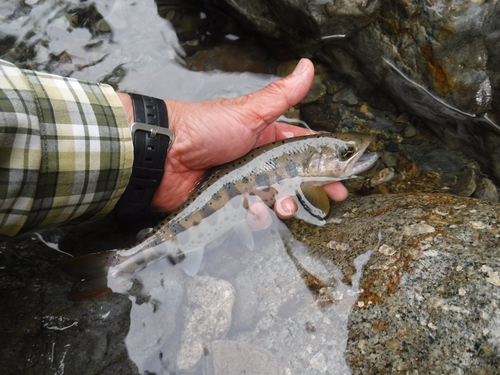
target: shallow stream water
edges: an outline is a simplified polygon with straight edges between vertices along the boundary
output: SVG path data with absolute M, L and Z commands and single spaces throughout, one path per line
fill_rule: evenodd
M 388 194 L 347 200 L 336 205 L 328 227 L 314 227 L 296 219 L 286 226 L 275 218 L 270 230 L 253 233 L 253 251 L 232 233 L 207 245 L 198 274 L 190 277 L 165 259 L 154 262 L 115 288 L 117 292 L 82 302 L 69 301 L 68 293 L 76 281 L 62 271 L 57 262 L 73 256 L 129 246 L 135 234 L 123 233 L 108 216 L 99 222 L 64 226 L 0 243 L 0 374 L 158 374 L 253 375 L 405 373 L 490 373 L 499 366 L 498 264 L 499 204 L 435 193 L 452 193 L 470 197 L 469 184 L 480 170 L 473 160 L 443 147 L 377 91 L 360 94 L 316 61 L 317 74 L 310 94 L 300 107 L 300 116 L 317 130 L 370 132 L 385 169 L 370 179 L 387 181 L 367 186 L 365 179 L 350 181 L 353 192 Z M 160 7 L 152 0 L 20 0 L 0 2 L 0 57 L 24 67 L 72 77 L 108 83 L 121 91 L 142 93 L 166 99 L 196 101 L 222 97 L 233 97 L 257 90 L 277 78 L 268 72 L 288 71 L 296 62 L 284 62 L 258 49 L 260 43 L 244 44 L 252 38 L 216 9 L 205 8 L 201 11 L 184 0 L 158 0 Z M 298 114 L 298 109 L 287 114 L 288 118 Z
M 304 282 L 304 270 L 317 273 L 326 279 L 343 280 L 343 275 L 334 265 L 316 261 L 309 257 L 303 245 L 295 241 L 293 256 L 289 255 L 282 242 L 283 233 L 289 235 L 285 227 L 277 221 L 273 229 L 255 235 L 256 249 L 248 252 L 238 241 L 227 238 L 206 255 L 198 276 L 190 277 L 171 267 L 166 260 L 155 263 L 138 273 L 131 289 L 124 288 L 123 292 L 131 301 L 129 325 L 117 327 L 116 335 L 126 333 L 124 340 L 129 358 L 141 374 L 233 374 L 242 371 L 249 374 L 349 374 L 349 368 L 343 356 L 347 339 L 347 320 L 351 306 L 356 301 L 363 264 L 367 261 L 370 251 L 355 261 L 357 268 L 351 284 L 325 285 L 326 301 L 318 300 Z M 108 82 L 121 91 L 137 92 L 167 99 L 197 101 L 220 97 L 234 97 L 254 91 L 274 80 L 276 76 L 252 73 L 196 72 L 186 69 L 183 64 L 184 51 L 170 22 L 158 15 L 154 1 L 106 0 L 88 4 L 77 1 L 35 0 L 24 2 L 3 2 L 0 6 L 0 34 L 3 38 L 2 58 L 15 62 L 22 66 L 81 79 Z M 46 348 L 29 345 L 28 362 L 41 361 L 47 373 L 75 373 L 75 357 L 99 356 L 95 353 L 78 353 L 72 340 L 62 345 L 60 337 L 66 333 L 77 341 L 84 324 L 78 314 L 87 315 L 84 306 L 76 316 L 54 315 L 53 310 L 43 309 L 37 319 L 43 321 L 47 337 L 58 334 L 59 340 L 42 338 Z M 117 312 L 106 307 L 108 303 L 103 296 L 103 305 L 95 301 L 91 312 L 98 312 L 97 323 L 106 325 Z M 37 235 L 15 246 L 29 251 L 30 246 L 42 248 Z M 55 251 L 46 246 L 47 253 Z
M 89 3 L 72 0 L 41 0 L 24 3 L 31 5 L 23 6 L 21 1 L 3 2 L 0 6 L 0 33 L 4 39 L 2 58 L 36 69 L 80 79 L 110 83 L 123 92 L 136 92 L 173 100 L 198 101 L 221 97 L 234 97 L 257 90 L 272 81 L 274 77 L 247 73 L 201 72 L 190 71 L 183 66 L 183 52 L 172 24 L 158 14 L 157 6 L 154 1 L 116 0 L 106 0 Z

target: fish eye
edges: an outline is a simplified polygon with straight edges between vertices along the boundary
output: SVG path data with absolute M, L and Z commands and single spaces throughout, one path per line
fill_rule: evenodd
M 355 146 L 352 144 L 346 144 L 346 145 L 342 147 L 339 151 L 339 158 L 341 161 L 345 161 L 352 157 L 355 153 Z

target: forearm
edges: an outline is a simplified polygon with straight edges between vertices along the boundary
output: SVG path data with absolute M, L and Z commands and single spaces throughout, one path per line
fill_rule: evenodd
M 9 64 L 1 62 L 0 67 L 0 93 L 2 97 L 0 112 L 0 234 L 11 236 L 25 230 L 65 221 L 78 217 L 89 217 L 109 212 L 113 208 L 128 182 L 132 160 L 132 145 L 128 123 L 122 104 L 111 87 L 28 71 L 22 71 Z

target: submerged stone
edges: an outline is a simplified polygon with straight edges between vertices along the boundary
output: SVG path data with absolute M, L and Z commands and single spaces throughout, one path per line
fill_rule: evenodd
M 208 344 L 213 340 L 224 338 L 231 325 L 232 317 L 232 310 L 235 298 L 233 286 L 225 281 L 207 277 L 195 277 L 187 281 L 187 303 L 184 307 L 183 314 L 186 318 L 177 355 L 177 367 L 183 371 L 192 371 L 197 367 L 203 356 Z
M 207 347 L 207 356 L 204 357 L 204 374 L 209 375 L 232 375 L 236 374 L 255 375 L 279 375 L 283 374 L 278 363 L 272 353 L 264 349 L 240 342 L 228 340 L 212 341 Z

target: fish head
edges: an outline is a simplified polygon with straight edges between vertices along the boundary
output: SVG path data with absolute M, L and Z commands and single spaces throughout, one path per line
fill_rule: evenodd
M 312 154 L 308 160 L 304 164 L 304 169 L 305 175 L 327 177 L 333 180 L 342 180 L 354 177 L 359 174 L 365 172 L 373 166 L 378 158 L 378 153 L 365 153 L 366 150 L 372 139 L 369 135 L 354 133 L 325 133 L 318 135 L 319 141 Z

